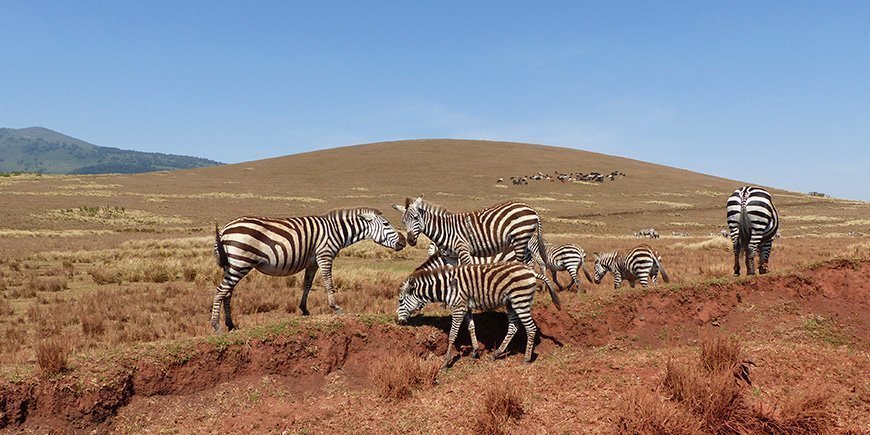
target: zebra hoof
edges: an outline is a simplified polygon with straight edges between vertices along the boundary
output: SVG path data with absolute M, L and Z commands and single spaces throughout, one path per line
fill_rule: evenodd
M 504 355 L 502 352 L 496 351 L 492 354 L 492 360 L 497 360 L 503 357 Z
M 340 307 L 339 306 L 335 306 L 331 308 L 335 309 L 334 310 L 334 313 L 339 315 L 344 314 L 344 310 Z
M 478 359 L 480 356 L 480 351 L 477 349 L 473 349 L 470 356 L 474 359 Z
M 531 364 L 533 359 L 530 357 L 528 358 L 524 358 L 524 363 L 527 364 Z

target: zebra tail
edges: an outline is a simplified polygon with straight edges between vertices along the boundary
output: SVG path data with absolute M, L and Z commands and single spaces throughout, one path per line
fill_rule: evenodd
M 751 227 L 750 222 L 746 208 L 745 199 L 742 199 L 745 201 L 741 203 L 741 209 L 739 217 L 739 228 L 738 235 L 740 243 L 743 248 L 748 248 L 751 236 Z
M 228 260 L 227 254 L 221 240 L 220 232 L 216 222 L 215 227 L 215 247 L 216 257 L 218 265 L 221 269 L 226 270 L 229 265 Z
M 552 263 L 547 251 L 544 240 L 542 232 L 542 227 L 540 219 L 537 224 L 537 238 L 538 244 L 537 248 L 539 256 L 541 260 L 542 267 L 551 270 L 556 270 L 556 266 Z M 534 253 L 531 254 L 534 256 Z
M 543 274 L 539 274 L 536 272 L 534 272 L 537 279 L 544 281 L 548 289 L 551 298 L 554 304 L 558 310 L 561 310 L 561 306 L 559 298 L 548 278 Z
M 659 260 L 657 256 L 655 258 L 654 256 L 659 272 L 660 272 L 665 283 L 669 283 L 670 281 L 669 277 L 666 272 Z

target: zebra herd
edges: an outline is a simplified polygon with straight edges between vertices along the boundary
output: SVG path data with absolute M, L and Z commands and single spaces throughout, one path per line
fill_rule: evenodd
M 626 279 L 633 288 L 638 281 L 645 288 L 661 274 L 664 281 L 669 282 L 660 255 L 647 245 L 641 245 L 624 254 L 617 251 L 594 254 L 594 279 L 585 266 L 586 252 L 578 246 L 571 244 L 547 246 L 542 231 L 541 218 L 535 209 L 521 202 L 511 201 L 474 211 L 455 213 L 420 197 L 392 207 L 401 213 L 407 236 L 395 229 L 377 208 L 336 209 L 323 215 L 283 218 L 244 217 L 231 221 L 221 229 L 215 228 L 215 252 L 218 264 L 223 270 L 223 277 L 216 290 L 211 312 L 211 325 L 216 333 L 220 333 L 219 316 L 223 305 L 227 330 L 235 329 L 231 313 L 232 292 L 239 281 L 253 269 L 272 276 L 289 276 L 304 270 L 303 291 L 299 307 L 303 315 L 308 315 L 307 300 L 316 273 L 320 270 L 330 307 L 338 314 L 342 311 L 335 301 L 332 273 L 333 262 L 340 250 L 362 240 L 371 240 L 387 248 L 399 251 L 407 245 L 415 246 L 421 234 L 431 241 L 428 258 L 399 286 L 397 321 L 403 324 L 429 302 L 440 302 L 450 309 L 452 318 L 445 367 L 453 358 L 453 348 L 460 326 L 467 321 L 473 349 L 472 356 L 477 356 L 479 349 L 474 329 L 472 310 L 491 310 L 504 306 L 509 314 L 507 336 L 492 357 L 501 357 L 520 325 L 526 330 L 525 362 L 530 362 L 537 328 L 531 314 L 531 307 L 538 280 L 544 283 L 555 306 L 560 309 L 559 299 L 545 273 L 548 269 L 559 290 L 564 288 L 557 280 L 557 271 L 567 271 L 572 278 L 568 286 L 582 292 L 578 272 L 582 270 L 588 281 L 599 284 L 607 273 L 613 274 L 615 289 Z M 739 276 L 739 254 L 745 250 L 747 274 L 754 275 L 754 256 L 760 251 L 759 272 L 766 273 L 773 236 L 778 228 L 778 217 L 768 192 L 754 186 L 745 186 L 735 191 L 727 202 L 727 220 L 735 254 L 734 273 Z

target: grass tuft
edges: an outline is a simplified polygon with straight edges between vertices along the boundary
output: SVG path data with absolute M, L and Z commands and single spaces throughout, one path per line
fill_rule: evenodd
M 505 383 L 498 383 L 488 387 L 483 396 L 482 408 L 475 418 L 472 425 L 474 433 L 483 433 L 496 435 L 509 433 L 510 426 L 522 417 L 524 410 L 520 397 L 515 387 Z
M 411 354 L 400 354 L 387 357 L 375 364 L 371 372 L 372 381 L 379 396 L 386 399 L 398 401 L 411 397 L 414 391 L 431 387 L 435 384 L 435 380 L 440 368 L 440 364 L 435 359 L 425 360 Z

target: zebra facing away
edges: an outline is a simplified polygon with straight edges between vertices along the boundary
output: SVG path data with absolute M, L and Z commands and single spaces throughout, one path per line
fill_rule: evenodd
M 772 201 L 771 195 L 766 190 L 753 186 L 743 186 L 732 193 L 727 202 L 726 208 L 727 214 L 727 221 L 733 246 L 734 258 L 734 275 L 739 276 L 740 272 L 740 252 L 744 250 L 747 271 L 747 275 L 755 275 L 755 255 L 760 255 L 759 272 L 765 275 L 768 271 L 768 262 L 773 240 L 777 234 L 779 226 L 778 213 Z
M 327 293 L 330 307 L 339 313 L 341 309 L 335 302 L 332 274 L 333 261 L 341 249 L 365 239 L 370 239 L 381 245 L 398 251 L 406 246 L 405 238 L 375 208 L 353 208 L 349 209 L 337 209 L 320 216 L 311 216 L 284 218 L 243 217 L 226 224 L 222 230 L 215 229 L 215 250 L 218 264 L 224 271 L 224 276 L 216 291 L 211 314 L 211 325 L 219 333 L 219 311 L 222 303 L 225 311 L 225 324 L 229 330 L 234 329 L 231 313 L 232 292 L 237 283 L 253 269 L 272 276 L 289 276 L 304 270 L 303 293 L 299 307 L 303 315 L 308 315 L 307 299 L 315 274 L 320 271 Z
M 541 239 L 540 218 L 534 209 L 523 203 L 512 201 L 488 207 L 482 210 L 462 213 L 452 213 L 444 208 L 426 201 L 420 196 L 416 200 L 406 199 L 405 206 L 396 205 L 392 207 L 402 213 L 402 219 L 407 231 L 407 242 L 412 246 L 416 245 L 418 236 L 422 234 L 429 238 L 443 254 L 458 258 L 461 264 L 473 264 L 472 256 L 489 257 L 509 249 L 513 250 L 517 261 L 528 262 L 532 261 L 533 255 L 530 249 L 529 240 L 537 234 Z M 538 243 L 543 246 L 543 240 Z
M 400 287 L 396 321 L 400 324 L 405 324 L 410 316 L 419 311 L 429 302 L 443 302 L 453 311 L 447 352 L 444 359 L 444 367 L 448 367 L 452 361 L 455 341 L 460 327 L 464 320 L 468 320 L 468 329 L 473 349 L 472 356 L 477 359 L 480 349 L 476 336 L 472 313 L 473 309 L 490 310 L 503 306 L 507 308 L 509 322 L 506 336 L 493 356 L 493 360 L 501 357 L 518 329 L 518 322 L 524 327 L 527 335 L 525 362 L 531 362 L 535 336 L 537 328 L 531 316 L 531 307 L 538 279 L 544 280 L 555 305 L 560 308 L 558 297 L 544 275 L 536 273 L 530 266 L 515 262 L 478 265 L 476 264 L 417 271 L 411 274 Z
M 650 278 L 657 283 L 656 275 L 660 272 L 665 283 L 669 283 L 669 278 L 661 263 L 661 258 L 647 245 L 640 245 L 623 256 L 619 251 L 615 251 L 599 254 L 594 252 L 595 263 L 594 267 L 595 271 L 594 283 L 599 284 L 605 275 L 610 271 L 614 276 L 614 288 L 619 290 L 623 279 L 627 279 L 631 287 L 635 287 L 635 282 L 639 280 L 643 288 L 648 288 Z
M 538 253 L 537 239 L 534 238 L 529 241 L 534 246 L 530 249 L 535 253 L 535 260 L 540 267 L 549 269 L 554 282 L 561 291 L 565 288 L 557 280 L 557 271 L 568 271 L 572 279 L 567 288 L 569 289 L 576 285 L 578 292 L 583 291 L 578 275 L 578 270 L 582 269 L 585 276 L 590 283 L 593 280 L 585 264 L 586 254 L 584 250 L 578 246 L 573 244 L 551 245 L 545 248 L 552 267 L 548 267 Z

